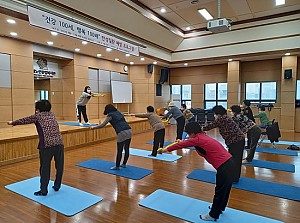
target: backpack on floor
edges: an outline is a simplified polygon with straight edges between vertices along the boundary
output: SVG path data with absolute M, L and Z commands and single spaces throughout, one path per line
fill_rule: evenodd
M 287 150 L 288 149 L 293 150 L 300 150 L 300 147 L 293 144 L 293 145 L 288 146 Z

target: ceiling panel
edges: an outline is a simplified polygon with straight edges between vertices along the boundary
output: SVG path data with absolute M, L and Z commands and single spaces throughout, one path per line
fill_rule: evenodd
M 172 23 L 177 25 L 177 27 L 181 28 L 182 30 L 182 28 L 190 25 L 190 24 L 177 14 L 173 12 L 169 12 L 171 13 L 167 13 L 164 15 L 164 19 L 165 18 Z
M 144 5 L 151 9 L 160 7 L 164 7 L 165 6 L 161 1 L 157 0 L 150 0 L 152 1 L 146 0 L 140 0 L 138 1 L 144 4 Z

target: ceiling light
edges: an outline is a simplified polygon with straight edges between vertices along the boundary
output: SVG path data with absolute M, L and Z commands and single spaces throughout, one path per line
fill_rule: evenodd
M 97 53 L 97 57 L 101 57 L 103 55 L 99 53 L 98 55 Z
M 49 45 L 53 45 L 54 43 L 50 41 L 48 41 L 47 44 Z
M 276 6 L 283 5 L 285 4 L 285 0 L 276 0 Z
M 130 62 L 130 65 L 133 65 L 134 63 L 135 62 Z
M 189 27 L 186 27 L 187 32 L 188 31 L 192 29 L 188 26 Z
M 86 41 L 82 41 L 83 46 L 84 45 L 88 44 L 88 42 Z
M 142 57 L 142 58 L 139 59 L 142 61 L 144 61 L 146 59 Z
M 165 13 L 166 11 L 166 9 L 165 8 L 161 8 L 160 11 L 161 13 Z
M 228 59 L 229 62 L 233 61 L 233 59 Z
M 209 12 L 205 9 L 198 9 L 198 12 L 207 20 L 212 20 L 213 18 Z
M 126 54 L 126 57 L 129 57 L 130 55 L 131 54 Z
M 188 66 L 188 63 L 184 63 L 184 66 Z
M 290 56 L 290 53 L 285 53 L 285 56 Z
M 108 52 L 111 52 L 113 50 L 110 48 L 106 48 L 107 53 Z
M 116 63 L 118 60 L 119 62 L 119 58 L 115 58 Z
M 10 35 L 12 36 L 16 36 L 19 35 L 15 32 L 10 32 Z
M 51 35 L 53 36 L 57 36 L 59 34 L 57 32 L 51 31 Z
M 154 61 L 153 64 L 157 64 L 157 61 Z
M 15 24 L 16 23 L 15 20 L 11 19 L 7 19 L 6 21 L 10 24 Z
M 79 48 L 75 48 L 75 51 L 78 52 L 81 50 Z

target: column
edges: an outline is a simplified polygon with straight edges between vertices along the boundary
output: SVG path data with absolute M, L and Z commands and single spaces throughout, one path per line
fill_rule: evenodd
M 233 105 L 238 105 L 240 104 L 241 90 L 241 84 L 240 65 L 240 61 L 230 61 L 232 62 L 228 62 L 227 82 L 228 83 L 227 94 L 227 107 L 229 108 Z

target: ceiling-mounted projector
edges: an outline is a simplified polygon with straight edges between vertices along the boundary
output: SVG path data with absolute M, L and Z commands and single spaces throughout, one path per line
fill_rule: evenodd
M 218 33 L 227 32 L 231 30 L 231 20 L 225 18 L 221 18 L 221 19 L 212 20 L 208 21 L 207 26 L 207 30 L 208 30 L 214 33 Z

